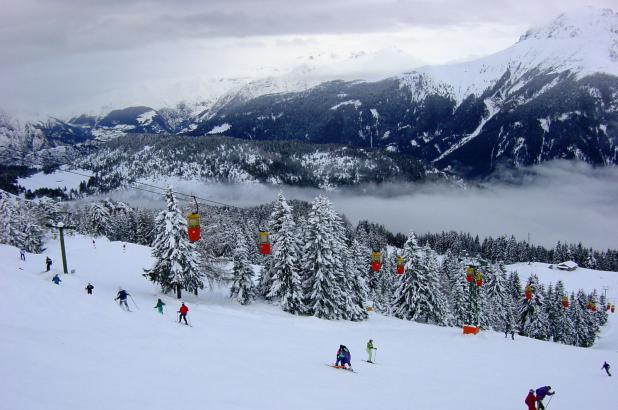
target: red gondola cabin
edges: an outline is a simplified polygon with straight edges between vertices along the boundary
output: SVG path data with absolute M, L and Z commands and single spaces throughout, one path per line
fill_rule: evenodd
M 531 300 L 533 295 L 531 286 L 529 285 L 527 285 L 525 289 L 525 299 L 529 301 L 530 300 Z
M 569 301 L 567 296 L 563 296 L 562 301 L 562 305 L 564 309 L 565 307 L 565 309 L 569 307 Z
M 371 255 L 371 270 L 375 272 L 376 272 L 380 271 L 381 267 L 381 252 L 377 251 L 373 251 Z
M 269 240 L 269 232 L 267 231 L 260 231 L 259 235 L 259 239 L 260 253 L 263 255 L 269 255 L 271 252 L 271 246 Z
M 405 272 L 405 261 L 403 257 L 401 256 L 397 256 L 396 259 L 396 264 L 397 274 L 400 275 L 404 274 Z
M 187 216 L 188 230 L 188 237 L 191 242 L 195 242 L 200 240 L 201 236 L 200 219 L 200 215 L 197 213 L 192 213 Z
M 467 266 L 466 271 L 466 281 L 469 283 L 471 283 L 474 279 L 475 270 L 473 266 L 469 265 L 471 266 Z

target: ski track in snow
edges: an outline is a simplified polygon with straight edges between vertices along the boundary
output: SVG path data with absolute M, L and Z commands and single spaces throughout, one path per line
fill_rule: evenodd
M 618 369 L 616 319 L 612 314 L 596 348 L 586 349 L 518 337 L 513 341 L 505 339 L 502 334 L 488 331 L 476 336 L 462 336 L 460 328 L 446 328 L 409 322 L 374 314 L 366 321 L 358 323 L 294 316 L 281 311 L 277 306 L 259 302 L 243 307 L 228 299 L 227 289 L 217 289 L 184 298 L 193 328 L 175 324 L 179 301 L 159 294 L 157 288 L 140 275 L 152 262 L 149 248 L 128 243 L 123 253 L 121 243 L 97 237 L 94 249 L 91 238 L 77 235 L 66 237 L 69 270 L 75 269 L 75 274 L 61 275 L 63 282 L 57 287 L 49 279 L 62 270 L 58 241 L 49 241 L 45 254 L 27 254 L 26 262 L 20 262 L 18 249 L 0 244 L 1 269 L 0 326 L 0 408 L 9 410 L 188 409 L 428 409 L 446 410 L 523 409 L 527 389 L 549 384 L 557 391 L 550 408 L 566 410 L 608 408 L 618 401 L 616 378 L 606 377 L 600 367 L 605 359 Z M 524 281 L 528 270 L 537 272 L 544 283 L 562 276 L 569 291 L 572 285 L 618 289 L 617 273 L 592 271 L 556 272 L 543 265 L 511 264 Z M 334 360 L 338 344 L 346 344 L 351 350 L 355 375 L 323 366 Z M 120 285 L 132 295 L 140 310 L 129 301 L 134 313 L 123 312 L 113 300 Z M 370 337 L 375 341 L 377 367 L 366 363 L 365 344 Z M 167 304 L 163 317 L 153 308 L 158 296 Z M 55 261 L 50 273 L 43 272 L 47 254 Z M 87 295 L 83 288 L 89 280 L 95 287 L 93 296 Z

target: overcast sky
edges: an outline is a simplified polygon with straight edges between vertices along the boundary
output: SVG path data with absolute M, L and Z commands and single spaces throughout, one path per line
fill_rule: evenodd
M 390 75 L 424 64 L 437 64 L 468 59 L 498 51 L 514 43 L 526 29 L 583 6 L 610 7 L 616 0 L 315 0 L 307 1 L 271 0 L 3 0 L 0 15 L 0 109 L 24 118 L 51 114 L 61 116 L 82 112 L 96 113 L 107 107 L 142 104 L 158 107 L 184 99 L 212 93 L 212 78 L 262 76 L 285 71 L 301 63 L 337 65 L 352 54 L 379 52 L 379 57 L 366 64 L 367 76 Z

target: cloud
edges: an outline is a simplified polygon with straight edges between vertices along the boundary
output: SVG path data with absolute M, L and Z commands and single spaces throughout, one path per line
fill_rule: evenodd
M 529 233 L 532 243 L 553 247 L 557 241 L 576 243 L 602 250 L 609 248 L 618 249 L 618 217 L 618 168 L 594 168 L 582 163 L 566 161 L 556 161 L 527 169 L 515 178 L 511 174 L 507 180 L 496 179 L 475 187 L 463 189 L 443 184 L 400 184 L 368 185 L 326 193 L 319 190 L 254 184 L 238 185 L 210 184 L 201 186 L 193 181 L 168 180 L 155 182 L 160 186 L 170 183 L 176 191 L 192 194 L 216 201 L 245 207 L 274 201 L 280 189 L 288 199 L 312 200 L 321 193 L 325 193 L 331 200 L 338 211 L 344 213 L 353 224 L 364 219 L 385 225 L 390 231 L 406 233 L 412 230 L 418 233 L 448 231 L 452 230 L 466 232 L 482 237 L 514 234 L 519 240 L 526 240 Z M 145 194 L 130 191 L 114 194 L 115 199 L 128 200 Z

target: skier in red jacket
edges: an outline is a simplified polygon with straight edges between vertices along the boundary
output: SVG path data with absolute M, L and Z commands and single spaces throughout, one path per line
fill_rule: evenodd
M 181 320 L 184 319 L 186 325 L 188 325 L 187 319 L 186 317 L 189 310 L 189 309 L 183 302 L 178 312 L 179 314 L 179 323 L 181 323 Z
M 536 397 L 533 389 L 530 389 L 528 394 L 525 400 L 525 404 L 528 406 L 528 410 L 536 410 L 536 406 L 535 405 L 536 401 Z

